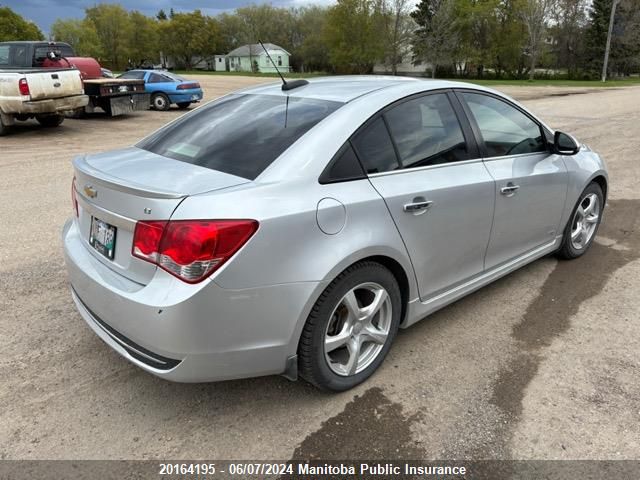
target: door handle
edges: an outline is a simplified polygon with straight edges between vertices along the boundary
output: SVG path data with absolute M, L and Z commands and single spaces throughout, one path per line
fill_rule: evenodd
M 518 185 L 514 185 L 513 183 L 509 182 L 506 186 L 501 188 L 500 190 L 501 194 L 502 194 L 506 196 L 511 196 L 521 187 Z
M 429 209 L 433 203 L 432 201 L 417 201 L 419 202 L 409 203 L 404 205 L 403 208 L 404 212 L 417 214 L 422 213 Z

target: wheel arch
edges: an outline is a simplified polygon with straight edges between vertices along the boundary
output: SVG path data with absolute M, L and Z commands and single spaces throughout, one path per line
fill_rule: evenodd
M 373 251 L 367 250 L 348 257 L 339 262 L 327 275 L 323 281 L 319 282 L 317 287 L 309 299 L 299 318 L 289 343 L 289 349 L 290 355 L 295 355 L 299 344 L 303 328 L 312 309 L 329 284 L 343 272 L 357 263 L 371 261 L 381 264 L 390 271 L 398 283 L 401 293 L 402 308 L 400 326 L 405 325 L 408 316 L 409 304 L 413 296 L 417 296 L 417 285 L 411 264 L 407 258 L 405 261 L 393 252 L 385 251 Z
M 604 175 L 600 174 L 599 174 L 592 178 L 588 184 L 593 183 L 597 183 L 600 187 L 601 188 L 603 193 L 604 203 L 606 204 L 608 189 L 608 182 Z

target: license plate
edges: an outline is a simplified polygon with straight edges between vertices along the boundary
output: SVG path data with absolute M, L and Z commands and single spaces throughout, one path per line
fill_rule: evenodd
M 199 98 L 200 97 L 196 94 L 195 94 L 191 96 L 191 99 L 194 100 L 198 100 Z
M 92 247 L 107 258 L 113 260 L 115 251 L 116 231 L 117 231 L 116 227 L 94 217 L 92 216 L 89 242 Z

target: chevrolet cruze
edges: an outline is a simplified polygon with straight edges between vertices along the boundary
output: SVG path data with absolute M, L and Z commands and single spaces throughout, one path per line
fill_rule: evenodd
M 72 192 L 74 215 L 64 226 L 63 243 L 73 298 L 82 317 L 101 339 L 136 366 L 170 381 L 199 382 L 274 374 L 303 378 L 324 390 L 347 390 L 368 378 L 381 365 L 398 331 L 461 297 L 551 252 L 569 260 L 583 255 L 595 237 L 606 201 L 608 176 L 602 158 L 567 134 L 552 130 L 521 105 L 493 90 L 461 83 L 367 76 L 323 78 L 280 85 L 258 86 L 221 97 L 177 119 L 130 148 L 75 158 Z

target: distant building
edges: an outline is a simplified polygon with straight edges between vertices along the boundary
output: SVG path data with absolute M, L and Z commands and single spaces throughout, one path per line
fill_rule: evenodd
M 228 66 L 230 71 L 250 72 L 256 70 L 259 72 L 277 72 L 260 44 L 243 45 L 227 54 Z M 284 73 L 290 71 L 290 65 L 289 61 L 290 53 L 278 45 L 268 43 L 263 44 L 279 70 Z

